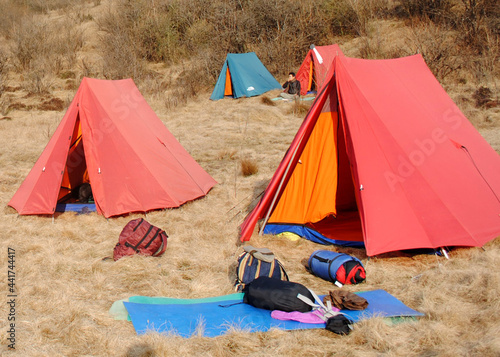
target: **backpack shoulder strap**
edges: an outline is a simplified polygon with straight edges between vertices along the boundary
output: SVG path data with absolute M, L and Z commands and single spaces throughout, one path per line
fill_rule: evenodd
M 289 278 L 284 267 L 281 262 L 277 259 L 274 260 L 278 263 L 278 264 L 286 279 L 286 281 L 289 281 Z

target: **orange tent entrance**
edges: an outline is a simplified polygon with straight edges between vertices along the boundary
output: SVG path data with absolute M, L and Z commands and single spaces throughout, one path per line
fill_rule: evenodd
M 290 161 L 289 165 L 294 167 L 286 179 L 286 185 L 281 192 L 267 221 L 265 232 L 271 234 L 277 234 L 287 231 L 322 242 L 327 242 L 351 246 L 363 246 L 363 238 L 352 178 L 344 141 L 343 128 L 339 122 L 337 100 L 327 100 L 322 110 L 315 119 L 315 123 L 308 134 L 307 140 L 303 140 L 296 148 L 296 152 L 301 152 L 300 156 L 296 156 L 297 160 Z M 331 95 L 336 97 L 334 87 Z
M 71 203 L 78 200 L 78 188 L 84 183 L 88 183 L 90 182 L 86 163 L 82 137 L 82 133 L 79 116 L 77 117 L 71 143 L 69 149 L 67 161 L 62 180 L 57 202 L 60 203 Z

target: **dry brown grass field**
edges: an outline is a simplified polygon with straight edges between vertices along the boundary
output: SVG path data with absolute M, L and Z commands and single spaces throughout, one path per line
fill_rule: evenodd
M 426 314 L 418 320 L 392 325 L 380 317 L 357 323 L 349 336 L 339 336 L 325 330 L 249 332 L 235 330 L 216 338 L 197 336 L 189 338 L 154 333 L 138 336 L 131 322 L 115 320 L 108 312 L 113 302 L 136 295 L 182 298 L 201 298 L 233 293 L 233 266 L 242 248 L 238 240 L 238 227 L 268 183 L 304 118 L 304 108 L 296 108 L 293 103 L 263 101 L 261 97 L 232 100 L 209 101 L 210 91 L 199 93 L 186 101 L 175 97 L 175 89 L 156 91 L 153 82 L 144 81 L 138 84 L 146 99 L 166 126 L 194 158 L 218 183 L 206 196 L 177 208 L 108 219 L 93 213 L 81 215 L 70 213 L 57 214 L 53 217 L 21 216 L 7 204 L 26 176 L 54 132 L 76 90 L 79 76 L 72 81 L 53 78 L 51 95 L 29 95 L 22 74 L 11 74 L 3 99 L 14 105 L 2 115 L 0 122 L 0 268 L 3 276 L 0 288 L 0 356 L 332 356 L 500 356 L 500 239 L 493 240 L 482 248 L 463 248 L 450 251 L 450 259 L 433 255 L 412 255 L 399 252 L 368 258 L 363 250 L 321 246 L 303 239 L 296 241 L 254 233 L 250 245 L 270 248 L 284 265 L 291 280 L 305 285 L 321 295 L 334 288 L 332 284 L 308 273 L 301 262 L 317 249 L 339 250 L 356 256 L 362 260 L 367 272 L 366 283 L 345 287 L 352 292 L 384 289 L 410 307 Z M 169 236 L 166 253 L 158 258 L 135 256 L 115 261 L 102 259 L 111 256 L 121 230 L 128 220 L 143 216 L 152 223 L 163 228 Z M 485 138 L 500 154 L 500 111 L 498 107 L 476 108 L 470 99 L 476 87 L 444 82 L 444 87 Z M 8 247 L 15 250 L 16 325 L 15 350 L 8 349 Z M 355 57 L 361 53 L 362 39 L 341 42 L 345 54 Z M 86 59 L 92 56 L 94 30 L 84 33 Z M 376 27 L 379 31 L 387 31 L 395 25 L 390 23 Z M 55 107 L 39 106 L 45 102 L 54 103 L 53 98 L 59 98 Z M 498 78 L 489 78 L 489 85 L 497 89 Z M 393 44 L 409 37 L 395 34 Z M 278 90 L 263 95 L 269 98 L 277 96 Z M 157 67 L 167 77 L 168 69 Z M 85 23 L 86 29 L 92 29 L 93 24 Z

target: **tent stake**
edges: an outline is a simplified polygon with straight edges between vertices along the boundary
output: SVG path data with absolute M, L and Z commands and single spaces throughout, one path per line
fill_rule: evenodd
M 441 250 L 443 254 L 446 258 L 447 259 L 449 260 L 449 257 L 445 249 L 443 248 L 445 247 L 441 247 Z

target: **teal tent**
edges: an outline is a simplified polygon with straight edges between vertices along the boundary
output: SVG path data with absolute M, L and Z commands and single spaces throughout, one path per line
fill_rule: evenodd
M 254 52 L 238 54 L 228 54 L 225 61 L 210 99 L 215 100 L 221 99 L 225 96 L 230 96 L 234 98 L 256 96 L 273 89 L 282 89 L 280 84 L 265 67 Z

